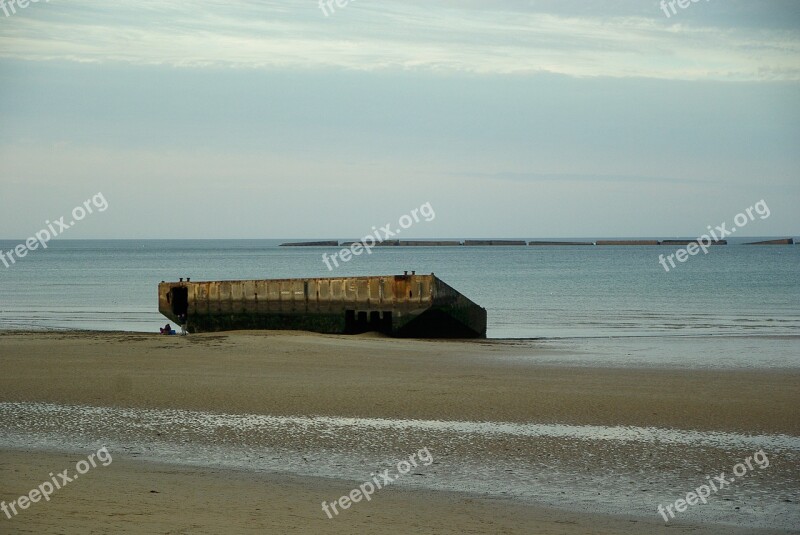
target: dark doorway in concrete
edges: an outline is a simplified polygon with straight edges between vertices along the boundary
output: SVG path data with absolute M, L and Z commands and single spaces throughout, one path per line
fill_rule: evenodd
M 176 315 L 188 314 L 188 288 L 184 287 L 176 287 L 171 289 L 171 300 L 172 312 Z
M 373 311 L 367 312 L 365 311 L 345 310 L 345 333 L 350 334 L 356 334 L 373 331 L 387 334 L 391 334 L 392 322 L 392 313 L 388 311 Z

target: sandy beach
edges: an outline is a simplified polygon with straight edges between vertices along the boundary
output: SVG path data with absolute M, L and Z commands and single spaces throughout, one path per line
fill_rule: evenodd
M 0 333 L 0 411 L 4 436 L 0 453 L 0 499 L 8 503 L 104 444 L 115 460 L 9 520 L 0 515 L 0 531 L 12 533 L 126 532 L 134 533 L 361 532 L 374 528 L 394 533 L 784 533 L 797 528 L 800 469 L 796 445 L 800 431 L 800 376 L 792 370 L 710 370 L 593 368 L 537 364 L 536 357 L 549 350 L 532 341 L 483 341 L 479 342 L 394 340 L 373 336 L 341 337 L 292 332 L 255 332 L 168 337 L 129 333 L 67 332 Z M 665 526 L 655 507 L 681 497 L 721 469 L 728 469 L 760 447 L 769 455 L 769 465 Z M 322 500 L 335 501 L 379 470 L 425 446 L 436 461 L 330 520 L 319 507 Z

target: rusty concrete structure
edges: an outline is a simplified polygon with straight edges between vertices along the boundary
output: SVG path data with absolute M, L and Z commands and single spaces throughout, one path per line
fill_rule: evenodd
M 196 282 L 182 279 L 178 282 L 162 282 L 158 288 L 159 312 L 174 322 L 180 324 L 179 315 L 187 314 L 187 329 L 190 333 L 238 330 L 280 329 L 345 334 L 376 331 L 397 337 L 436 338 L 486 338 L 487 311 L 433 275 L 420 275 L 407 273 L 403 275 Z
M 465 240 L 463 245 L 468 246 L 523 246 L 527 245 L 527 242 L 522 240 Z
M 698 243 L 698 238 L 693 240 L 664 240 L 659 242 L 659 245 L 666 246 L 685 246 L 691 243 Z M 727 240 L 715 240 L 708 245 L 726 245 L 728 244 Z
M 530 246 L 593 246 L 596 244 L 593 242 L 583 242 L 561 241 L 532 241 L 527 244 Z
M 659 244 L 658 240 L 597 240 L 595 245 L 602 246 L 623 246 L 642 245 L 653 246 Z

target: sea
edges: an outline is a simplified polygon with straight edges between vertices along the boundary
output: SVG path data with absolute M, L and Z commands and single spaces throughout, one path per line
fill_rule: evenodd
M 488 310 L 488 338 L 531 340 L 545 347 L 573 349 L 573 364 L 652 365 L 747 367 L 800 367 L 800 246 L 750 246 L 739 243 L 711 247 L 666 272 L 658 257 L 676 252 L 677 246 L 525 246 L 377 247 L 329 270 L 321 255 L 335 253 L 339 248 L 279 246 L 287 240 L 55 240 L 6 267 L 0 263 L 0 330 L 100 330 L 154 332 L 167 321 L 157 310 L 157 283 L 191 276 L 192 281 L 399 274 L 405 272 L 432 273 Z M 9 251 L 21 241 L 0 240 L 0 250 Z

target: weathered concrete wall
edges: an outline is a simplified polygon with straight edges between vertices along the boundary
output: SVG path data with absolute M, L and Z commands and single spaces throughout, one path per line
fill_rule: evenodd
M 464 245 L 467 246 L 523 246 L 527 245 L 527 241 L 517 240 L 465 240 Z
M 460 246 L 462 245 L 460 241 L 440 240 L 435 241 L 423 240 L 401 240 L 398 242 L 398 246 L 410 246 L 414 247 L 419 246 Z
M 330 247 L 338 247 L 339 243 L 338 240 L 328 240 L 324 241 L 304 242 L 289 242 L 280 244 L 280 246 L 297 247 L 305 246 L 310 247 L 317 247 L 321 246 Z
M 687 245 L 691 243 L 697 243 L 697 239 L 693 240 L 664 240 L 658 243 L 664 246 L 683 246 Z M 709 245 L 727 245 L 727 240 L 718 240 L 716 241 L 712 241 Z
M 463 336 L 468 337 L 469 331 L 476 331 L 471 336 L 485 336 L 485 311 L 448 286 L 437 285 L 438 280 L 432 275 L 411 275 L 393 276 L 259 280 L 236 281 L 166 282 L 159 284 L 159 311 L 174 322 L 179 322 L 176 306 L 178 292 L 186 291 L 190 332 L 242 329 L 303 329 L 317 332 L 343 333 L 348 331 L 347 313 L 351 313 L 350 324 L 362 327 L 364 322 L 390 334 L 396 334 L 404 328 L 410 337 L 416 329 L 405 329 L 410 322 L 432 308 L 457 315 L 456 321 L 467 320 L 474 323 L 465 326 Z M 446 327 L 441 320 L 429 322 L 434 326 Z M 461 309 L 475 309 L 470 317 Z
M 579 242 L 557 241 L 532 241 L 527 244 L 530 246 L 575 246 L 579 245 L 588 246 L 593 246 L 596 244 L 593 242 Z
M 460 246 L 463 244 L 459 241 L 441 240 L 431 241 L 433 240 L 386 240 L 377 244 L 377 246 L 406 246 L 419 247 L 442 246 Z
M 600 246 L 617 245 L 658 245 L 658 240 L 597 240 L 596 245 Z

